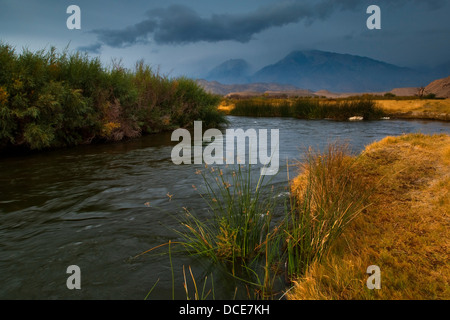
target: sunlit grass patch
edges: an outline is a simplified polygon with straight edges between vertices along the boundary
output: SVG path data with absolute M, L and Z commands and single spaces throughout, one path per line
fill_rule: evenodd
M 408 112 L 412 111 L 421 112 L 431 112 L 446 113 L 450 113 L 450 99 L 425 99 L 403 100 L 394 99 L 392 100 L 377 100 L 377 101 L 381 108 L 387 112 Z
M 366 184 L 373 185 L 375 192 L 369 197 L 373 204 L 348 227 L 322 264 L 315 264 L 310 267 L 303 278 L 299 278 L 296 284 L 288 294 L 290 299 L 446 299 L 450 298 L 448 252 L 450 240 L 448 231 L 450 206 L 448 199 L 450 192 L 450 168 L 446 161 L 447 149 L 450 144 L 450 136 L 444 134 L 431 136 L 418 133 L 396 137 L 388 137 L 367 147 L 358 159 L 357 166 L 361 179 Z M 381 272 L 381 290 L 369 290 L 365 283 L 368 277 L 364 270 L 370 265 L 379 265 Z
M 360 181 L 355 173 L 355 159 L 349 156 L 348 150 L 344 146 L 333 144 L 323 154 L 309 150 L 305 162 L 301 164 L 302 172 L 298 177 L 293 180 L 291 189 L 293 194 L 290 212 L 286 218 L 286 226 L 284 230 L 286 237 L 288 271 L 290 278 L 303 275 L 311 264 L 322 259 L 327 254 L 331 247 L 345 229 L 365 208 L 368 204 L 369 189 Z

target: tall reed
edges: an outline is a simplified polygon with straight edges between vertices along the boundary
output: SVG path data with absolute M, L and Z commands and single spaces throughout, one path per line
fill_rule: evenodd
M 242 166 L 237 164 L 235 168 L 224 169 L 208 167 L 203 171 L 198 173 L 202 175 L 204 183 L 204 189 L 200 194 L 207 204 L 211 215 L 209 219 L 204 221 L 199 217 L 186 209 L 185 219 L 181 222 L 185 230 L 179 233 L 185 240 L 184 244 L 188 250 L 194 253 L 208 256 L 215 261 L 226 261 L 235 266 L 242 261 L 250 261 L 264 251 L 262 245 L 270 231 L 271 222 L 275 208 L 275 199 L 271 194 L 273 190 L 265 186 L 263 174 L 258 177 L 256 183 L 249 164 L 248 170 L 243 170 Z

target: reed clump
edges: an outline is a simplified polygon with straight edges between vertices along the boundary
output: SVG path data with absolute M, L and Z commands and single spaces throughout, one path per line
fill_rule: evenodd
M 207 170 L 203 173 L 205 188 L 201 194 L 208 204 L 211 215 L 207 218 L 202 218 L 186 209 L 184 219 L 180 220 L 182 228 L 178 233 L 182 239 L 182 243 L 189 253 L 205 257 L 214 263 L 224 266 L 225 270 L 248 286 L 253 288 L 259 298 L 272 298 L 281 294 L 285 286 L 304 273 L 311 264 L 322 259 L 347 226 L 366 208 L 368 190 L 359 181 L 353 169 L 354 160 L 343 145 L 333 144 L 323 153 L 308 149 L 304 162 L 300 165 L 303 171 L 298 178 L 294 179 L 290 187 L 291 193 L 289 197 L 284 199 L 284 204 L 277 203 L 273 188 L 263 182 L 263 176 L 253 180 L 250 168 L 246 171 L 239 165 L 237 170 L 231 170 L 229 176 L 220 169 Z
M 204 220 L 185 208 L 185 219 L 181 222 L 185 229 L 180 234 L 184 239 L 186 248 L 192 253 L 209 256 L 213 261 L 225 261 L 236 267 L 241 261 L 249 262 L 263 251 L 262 245 L 270 231 L 273 216 L 275 208 L 275 201 L 272 190 L 264 183 L 264 176 L 255 177 L 250 165 L 245 171 L 241 165 L 235 165 L 237 167 L 224 169 L 209 167 L 198 173 L 202 175 L 204 184 L 200 194 L 205 201 L 209 209 L 210 215 L 209 219 Z

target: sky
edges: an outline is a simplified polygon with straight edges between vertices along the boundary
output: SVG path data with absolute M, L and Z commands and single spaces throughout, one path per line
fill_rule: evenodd
M 342 0 L 167 0 L 0 0 L 0 41 L 13 46 L 18 53 L 25 48 L 33 51 L 55 47 L 59 50 L 82 51 L 93 57 L 99 57 L 105 65 L 110 65 L 113 60 L 122 62 L 125 67 L 130 68 L 140 59 L 167 76 L 184 76 L 200 78 L 217 65 L 229 59 L 246 59 L 255 71 L 266 65 L 275 63 L 292 51 L 313 49 L 364 56 L 405 67 L 429 68 L 450 62 L 450 0 L 372 0 L 368 1 Z M 380 7 L 381 29 L 368 30 L 366 22 L 370 15 L 366 11 L 369 5 L 376 5 Z M 76 5 L 81 9 L 80 29 L 68 29 L 66 23 L 71 14 L 66 12 L 69 5 Z

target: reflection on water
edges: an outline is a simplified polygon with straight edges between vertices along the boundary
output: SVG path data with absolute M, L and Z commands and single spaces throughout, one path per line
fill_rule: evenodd
M 172 147 L 178 143 L 170 141 L 170 133 L 147 136 L 124 143 L 85 146 L 19 157 L 0 158 L 0 299 L 143 299 L 155 282 L 159 279 L 151 299 L 171 299 L 171 272 L 167 255 L 144 255 L 136 259 L 130 258 L 148 249 L 177 238 L 173 230 L 177 225 L 172 216 L 182 213 L 182 207 L 188 207 L 197 212 L 207 213 L 204 202 L 191 185 L 202 185 L 201 176 L 194 174 L 199 165 L 174 165 L 170 159 Z M 280 129 L 280 170 L 273 183 L 283 186 L 287 178 L 287 163 L 301 159 L 302 151 L 309 146 L 322 149 L 329 143 L 337 140 L 348 142 L 354 152 L 359 152 L 367 145 L 386 136 L 420 131 L 424 133 L 450 133 L 450 124 L 441 122 L 409 121 L 338 122 L 324 120 L 310 121 L 293 119 L 230 117 L 230 128 Z M 197 274 L 201 275 L 202 263 L 180 253 L 174 253 L 176 298 L 186 298 L 182 284 L 182 266 L 192 266 Z M 74 264 L 81 268 L 81 290 L 70 290 L 66 288 L 67 267 Z M 216 298 L 232 298 L 233 287 L 229 282 L 215 286 Z M 214 281 L 221 282 L 219 274 Z

